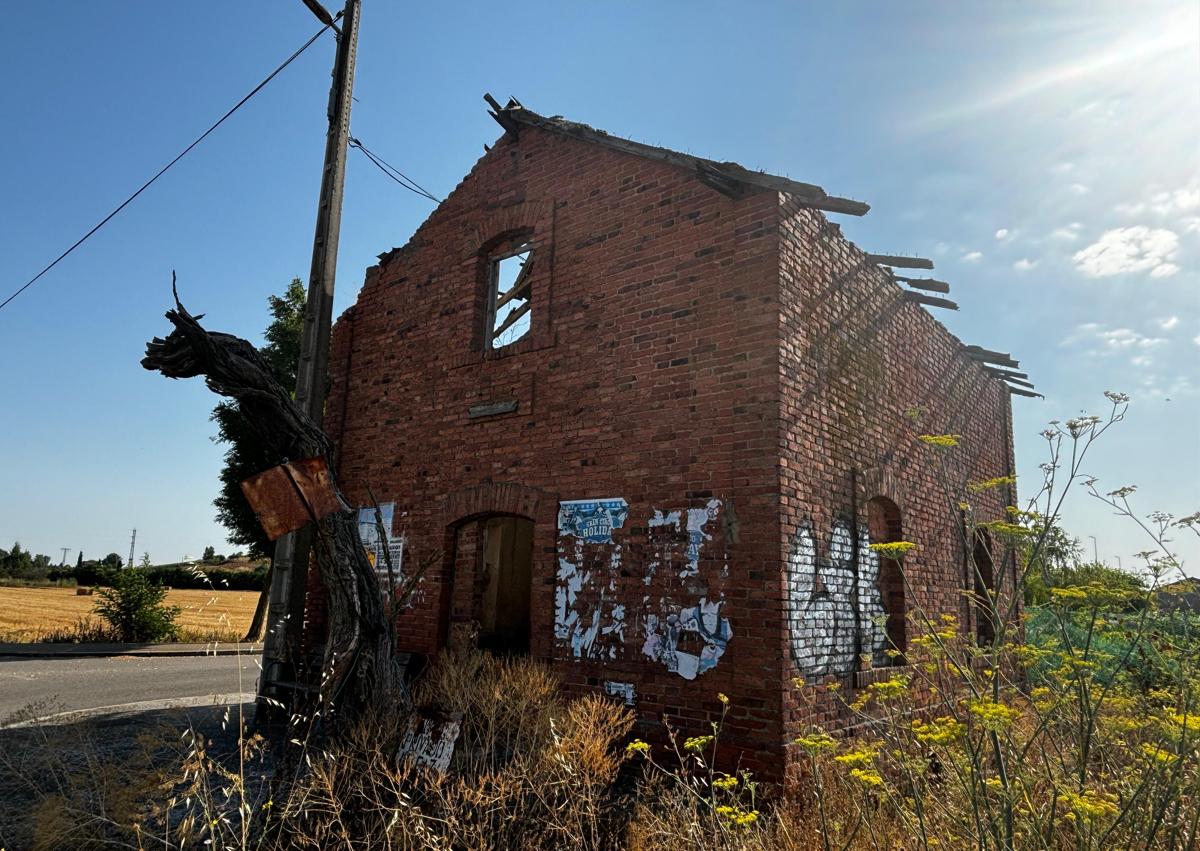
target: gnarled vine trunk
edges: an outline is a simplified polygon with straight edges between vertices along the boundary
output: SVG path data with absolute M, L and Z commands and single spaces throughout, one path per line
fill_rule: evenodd
M 324 716 L 348 721 L 372 704 L 379 695 L 392 694 L 398 683 L 392 623 L 386 613 L 377 576 L 369 562 L 359 536 L 357 514 L 337 492 L 342 508 L 319 521 L 313 537 L 313 558 L 328 595 L 329 615 L 320 698 Z M 165 313 L 175 329 L 164 339 L 158 337 L 149 342 L 142 367 L 174 379 L 202 376 L 211 391 L 235 400 L 262 442 L 276 454 L 279 462 L 319 456 L 330 460 L 331 442 L 292 399 L 289 391 L 273 379 L 266 363 L 249 342 L 228 334 L 206 331 L 179 301 L 176 294 L 176 308 Z

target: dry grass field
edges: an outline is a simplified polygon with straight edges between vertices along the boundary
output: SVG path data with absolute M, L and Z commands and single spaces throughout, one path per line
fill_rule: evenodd
M 40 640 L 48 633 L 70 629 L 81 619 L 91 616 L 96 596 L 77 596 L 75 587 L 0 587 L 0 642 L 30 642 Z M 166 596 L 166 603 L 182 608 L 178 621 L 185 640 L 235 640 L 243 635 L 248 627 L 258 598 L 257 591 L 220 591 L 171 589 Z

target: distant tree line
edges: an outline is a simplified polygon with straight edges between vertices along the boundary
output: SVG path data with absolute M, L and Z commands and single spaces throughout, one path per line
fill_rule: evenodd
M 117 573 L 126 572 L 124 561 L 118 553 L 110 553 L 100 560 L 85 560 L 81 551 L 73 567 L 54 565 L 48 555 L 31 553 L 17 542 L 8 551 L 0 547 L 0 580 L 19 580 L 23 582 L 73 582 L 80 585 L 113 586 Z M 225 590 L 261 590 L 268 570 L 265 563 L 249 568 L 225 566 L 226 557 L 215 555 L 211 546 L 205 550 L 207 558 L 202 566 L 183 563 L 152 566 L 147 553 L 136 571 L 152 584 L 184 589 L 189 588 Z

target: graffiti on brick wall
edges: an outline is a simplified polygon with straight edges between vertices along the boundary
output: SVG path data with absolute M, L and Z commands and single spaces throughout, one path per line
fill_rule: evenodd
M 558 518 L 558 565 L 555 594 L 555 638 L 570 645 L 573 658 L 617 660 L 625 641 L 626 606 L 617 597 L 617 580 L 622 566 L 622 547 L 613 540 L 612 531 L 622 528 L 628 513 L 626 500 L 619 498 L 609 499 L 568 501 L 560 503 Z
M 866 528 L 859 528 L 857 584 L 858 612 L 855 612 L 855 581 L 853 532 L 849 520 L 834 520 L 825 556 L 821 557 L 811 523 L 805 522 L 795 534 L 788 560 L 786 586 L 788 627 L 793 658 L 800 672 L 807 677 L 847 674 L 855 670 L 855 652 L 869 655 L 876 666 L 888 663 L 884 610 L 878 585 L 879 560 L 870 548 Z

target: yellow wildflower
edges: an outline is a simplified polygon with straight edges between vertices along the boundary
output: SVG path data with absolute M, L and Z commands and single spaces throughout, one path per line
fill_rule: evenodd
M 816 731 L 807 735 L 796 738 L 794 742 L 802 747 L 810 753 L 815 755 L 817 753 L 824 750 L 832 750 L 837 748 L 838 743 L 831 735 L 824 731 Z
M 971 482 L 967 484 L 967 490 L 973 493 L 978 493 L 983 491 L 1014 484 L 1016 479 L 1016 475 L 1011 475 Z
M 868 786 L 879 786 L 883 784 L 883 780 L 880 774 L 875 769 L 862 769 L 856 768 L 851 770 L 850 775 L 857 780 Z
M 1089 819 L 1096 819 L 1116 814 L 1118 810 L 1115 796 L 1107 793 L 1098 793 L 1092 790 L 1085 790 L 1082 794 L 1067 790 L 1061 793 L 1056 797 L 1059 805 L 1071 812 Z
M 869 545 L 869 548 L 883 558 L 897 559 L 902 557 L 912 550 L 916 548 L 916 544 L 912 542 L 902 541 L 895 542 L 873 543 Z
M 954 434 L 941 434 L 939 435 L 925 434 L 918 436 L 918 439 L 930 446 L 941 448 L 948 448 L 957 446 L 962 435 Z
M 712 742 L 714 737 L 711 735 L 702 735 L 704 736 L 690 737 L 685 740 L 684 747 L 685 750 L 696 752 L 701 752 Z
M 972 700 L 968 704 L 969 711 L 978 718 L 979 722 L 987 729 L 993 731 L 999 731 L 1010 725 L 1018 716 L 1018 711 L 1004 704 L 986 699 Z
M 650 745 L 644 741 L 640 740 L 635 740 L 627 745 L 626 750 L 627 753 L 638 753 L 645 754 L 650 751 Z
M 873 762 L 878 752 L 875 748 L 864 747 L 847 753 L 835 756 L 834 759 L 838 762 L 851 767 L 859 767 L 868 765 Z
M 715 789 L 719 789 L 725 791 L 733 790 L 738 784 L 738 779 L 733 776 L 725 775 L 713 780 L 712 785 Z

